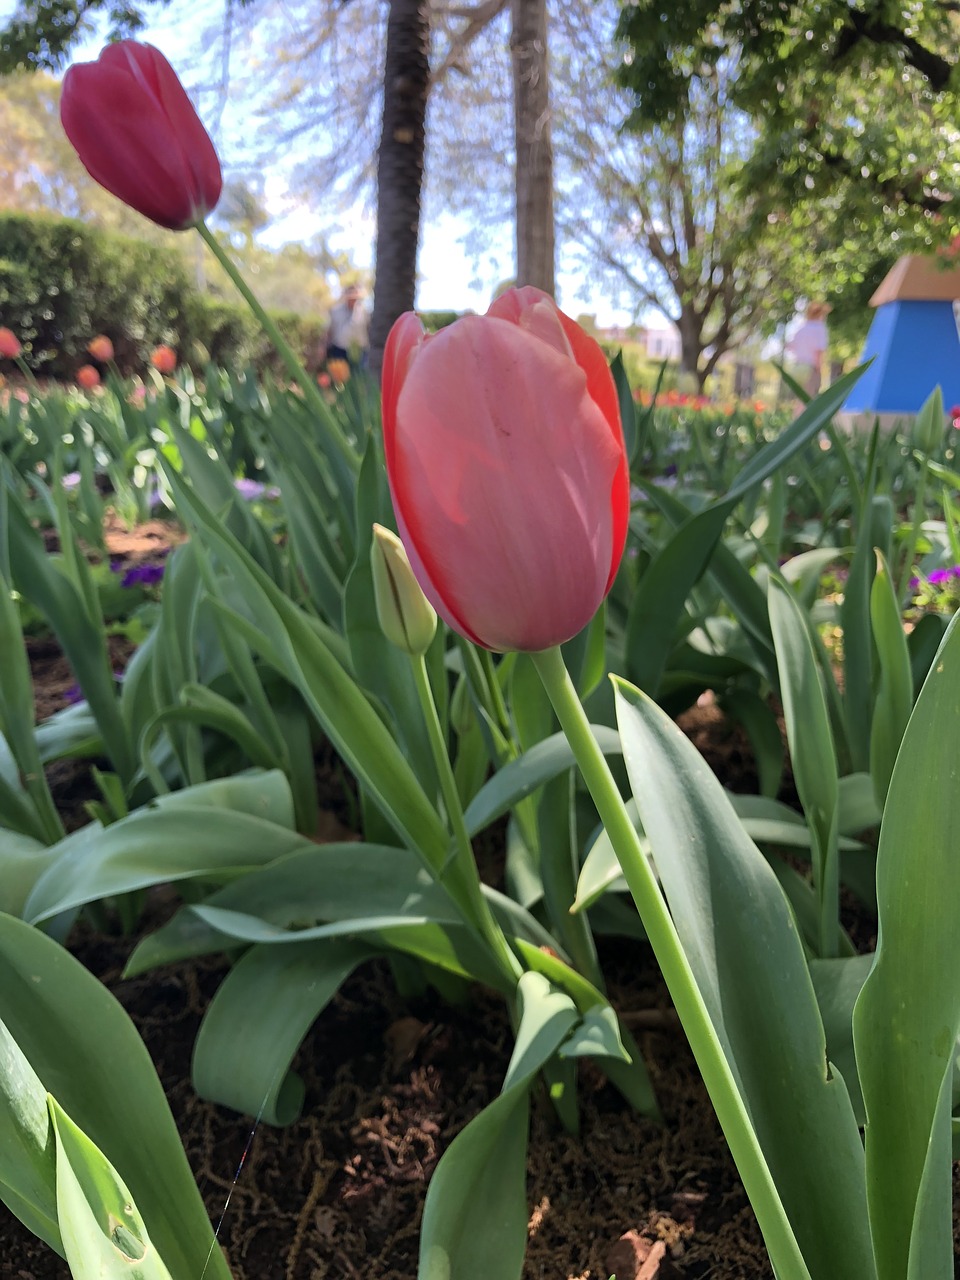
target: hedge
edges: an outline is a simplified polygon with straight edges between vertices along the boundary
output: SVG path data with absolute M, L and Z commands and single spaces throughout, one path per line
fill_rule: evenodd
M 142 372 L 155 345 L 166 343 L 178 350 L 181 360 L 202 367 L 208 357 L 221 364 L 253 362 L 259 369 L 279 372 L 280 366 L 271 346 L 246 308 L 197 291 L 181 258 L 158 246 L 103 231 L 78 221 L 37 215 L 0 214 L 0 324 L 12 329 L 24 346 L 24 354 L 34 373 L 69 379 L 88 358 L 86 347 L 91 338 L 102 333 L 113 341 L 117 364 L 123 373 Z M 284 335 L 309 364 L 314 363 L 325 325 L 323 319 L 282 312 L 272 314 Z

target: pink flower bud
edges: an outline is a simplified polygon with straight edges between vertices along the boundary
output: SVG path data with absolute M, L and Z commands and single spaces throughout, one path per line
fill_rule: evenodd
M 87 350 L 91 357 L 100 363 L 106 363 L 114 359 L 114 347 L 109 337 L 101 334 L 94 338 L 88 343 Z
M 85 168 L 98 183 L 132 208 L 163 227 L 181 231 L 202 221 L 219 201 L 222 185 L 221 169 L 213 144 L 170 64 L 158 50 L 149 45 L 127 40 L 107 45 L 96 62 L 74 64 L 64 76 L 60 110 L 63 127 Z
M 177 366 L 177 357 L 175 352 L 170 346 L 161 344 L 155 348 L 150 357 L 151 364 L 160 374 L 169 376 L 174 372 Z
M 0 358 L 15 359 L 21 354 L 22 347 L 15 334 L 8 328 L 4 327 L 0 327 Z
M 387 340 L 383 368 L 383 410 L 385 455 L 395 513 L 411 565 L 428 599 L 453 629 L 490 649 L 536 651 L 567 641 L 589 622 L 611 586 L 623 552 L 629 512 L 629 477 L 616 390 L 601 348 L 542 291 L 527 287 L 506 291 L 482 317 L 467 316 L 428 338 L 413 312 L 400 317 Z

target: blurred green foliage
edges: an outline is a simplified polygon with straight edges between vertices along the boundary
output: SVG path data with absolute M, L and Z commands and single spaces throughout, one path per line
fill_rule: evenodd
M 141 372 L 148 364 L 150 351 L 161 342 L 176 347 L 181 360 L 202 366 L 210 357 L 218 363 L 252 363 L 261 371 L 279 372 L 274 351 L 245 307 L 201 294 L 191 281 L 182 258 L 156 245 L 107 232 L 74 220 L 39 215 L 0 214 L 0 314 L 24 345 L 24 355 L 36 374 L 69 379 L 89 358 L 86 350 L 89 340 L 102 332 L 113 341 L 118 367 L 125 373 Z M 284 312 L 273 314 L 283 333 L 308 364 L 315 363 L 325 325 L 323 319 Z

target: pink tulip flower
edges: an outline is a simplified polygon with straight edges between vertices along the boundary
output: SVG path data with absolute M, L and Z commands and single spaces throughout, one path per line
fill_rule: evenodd
M 15 359 L 21 354 L 22 347 L 15 334 L 8 327 L 0 327 L 0 358 Z
M 114 348 L 111 339 L 105 335 L 101 334 L 91 340 L 87 346 L 87 351 L 93 359 L 100 363 L 106 363 L 114 359 Z
M 176 353 L 169 345 L 161 344 L 154 349 L 150 357 L 151 364 L 161 374 L 167 376 L 172 375 L 177 366 L 177 358 Z
M 219 200 L 222 184 L 220 164 L 212 142 L 170 64 L 158 50 L 149 45 L 127 40 L 107 45 L 96 62 L 74 64 L 64 76 L 60 112 L 63 128 L 87 171 L 105 189 L 160 226 L 180 231 L 203 221 Z
M 76 379 L 79 386 L 84 389 L 91 390 L 100 384 L 101 380 L 99 372 L 94 366 L 88 364 L 82 366 L 77 370 Z
M 459 633 L 491 650 L 539 651 L 570 639 L 590 621 L 612 584 L 624 549 L 629 511 L 629 477 L 616 390 L 601 348 L 542 291 L 528 287 L 506 291 L 483 316 L 467 316 L 429 337 L 413 312 L 398 319 L 386 343 L 382 383 L 385 456 L 393 503 L 402 540 L 419 583 L 439 614 Z

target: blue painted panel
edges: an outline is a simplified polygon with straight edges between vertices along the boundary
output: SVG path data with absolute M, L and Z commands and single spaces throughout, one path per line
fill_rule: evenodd
M 855 386 L 843 408 L 843 412 L 917 413 L 937 383 L 943 390 L 944 403 L 947 408 L 960 403 L 960 341 L 951 302 L 895 301 L 879 306 L 868 334 L 861 359 L 874 358 L 874 363 Z

